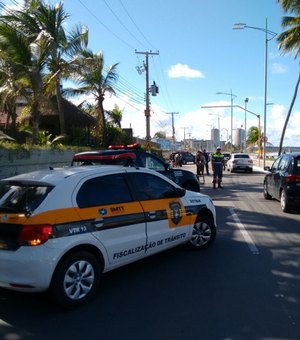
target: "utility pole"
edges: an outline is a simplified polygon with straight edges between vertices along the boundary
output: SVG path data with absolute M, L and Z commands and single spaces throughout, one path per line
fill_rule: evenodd
M 149 65 L 148 58 L 149 60 L 149 55 L 157 55 L 160 53 L 158 52 L 151 52 L 145 51 L 147 52 L 141 52 L 135 51 L 136 54 L 141 54 L 145 55 L 145 59 L 144 68 L 146 72 L 146 107 L 144 113 L 145 111 L 146 123 L 146 140 L 149 146 L 151 141 L 150 128 L 150 109 L 149 90 Z
M 175 152 L 176 151 L 175 148 L 176 150 L 175 145 L 176 141 L 175 140 L 175 134 L 174 119 L 174 114 L 179 114 L 179 112 L 171 112 L 166 114 L 171 114 L 172 116 L 172 136 L 173 146 L 173 150 L 171 151 Z
M 186 132 L 185 132 L 187 128 L 188 127 L 183 127 L 184 131 L 184 150 L 186 147 Z

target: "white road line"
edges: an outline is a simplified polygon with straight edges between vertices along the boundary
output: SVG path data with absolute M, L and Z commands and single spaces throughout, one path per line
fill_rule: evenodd
M 234 209 L 232 208 L 228 209 L 230 210 L 231 214 L 237 225 L 249 248 L 252 253 L 256 255 L 259 254 L 259 251 L 251 237 L 244 226 L 239 219 Z

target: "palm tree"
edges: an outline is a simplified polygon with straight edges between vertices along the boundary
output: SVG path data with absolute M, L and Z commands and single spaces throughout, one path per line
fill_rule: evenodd
M 8 61 L 13 67 L 15 80 L 19 82 L 20 90 L 25 94 L 31 108 L 32 124 L 32 129 L 33 143 L 37 142 L 39 127 L 39 111 L 40 106 L 44 100 L 43 91 L 43 74 L 42 74 L 45 64 L 46 57 L 45 50 L 45 40 L 43 35 L 36 37 L 28 36 L 18 20 L 13 21 L 13 15 L 16 15 L 16 20 L 19 16 L 24 15 L 24 18 L 30 19 L 27 12 L 17 11 L 9 16 L 1 16 L 0 27 L 0 43 L 1 57 L 3 62 Z
M 88 40 L 88 30 L 77 25 L 68 35 L 65 31 L 64 26 L 66 20 L 69 16 L 64 10 L 62 2 L 54 6 L 46 5 L 42 0 L 32 0 L 26 2 L 25 11 L 13 11 L 8 15 L 3 18 L 12 26 L 16 24 L 29 39 L 36 39 L 43 37 L 47 54 L 47 74 L 44 79 L 45 83 L 44 89 L 47 94 L 56 96 L 60 125 L 60 130 L 61 134 L 65 134 L 65 122 L 62 101 L 61 79 L 69 76 L 69 62 L 81 49 L 86 48 Z
M 122 110 L 117 106 L 119 105 L 115 105 L 113 110 L 111 111 L 107 111 L 107 114 L 110 121 L 112 125 L 117 127 L 121 128 L 122 112 Z
M 86 48 L 88 41 L 88 29 L 77 25 L 68 35 L 65 31 L 64 26 L 66 20 L 69 16 L 64 10 L 62 2 L 54 6 L 46 5 L 41 1 L 33 1 L 36 9 L 32 12 L 37 23 L 37 30 L 34 34 L 38 35 L 45 31 L 49 36 L 48 45 L 49 57 L 47 61 L 47 69 L 49 73 L 46 78 L 46 88 L 50 94 L 55 94 L 56 97 L 60 124 L 60 133 L 65 134 L 66 130 L 62 100 L 61 79 L 64 78 L 68 78 L 70 65 L 69 62 L 78 53 L 84 48 Z
M 92 94 L 95 99 L 95 110 L 97 123 L 96 130 L 96 140 L 99 144 L 101 140 L 103 146 L 106 146 L 106 120 L 103 105 L 106 93 L 115 94 L 114 85 L 118 78 L 118 75 L 116 70 L 118 63 L 112 65 L 104 69 L 104 55 L 101 53 L 95 54 L 89 49 L 82 51 L 81 56 L 75 59 L 73 63 L 73 74 L 74 80 L 78 83 L 79 87 L 68 91 L 67 92 L 74 95 Z
M 279 43 L 279 48 L 285 53 L 290 53 L 295 54 L 295 58 L 299 57 L 300 51 L 300 0 L 276 0 L 281 4 L 282 8 L 285 13 L 293 13 L 296 15 L 294 16 L 289 15 L 282 18 L 282 27 L 288 29 L 277 36 L 277 40 Z M 287 126 L 297 95 L 300 82 L 300 71 L 298 77 L 296 84 L 293 95 L 282 132 L 278 153 L 279 156 L 282 150 L 283 142 Z

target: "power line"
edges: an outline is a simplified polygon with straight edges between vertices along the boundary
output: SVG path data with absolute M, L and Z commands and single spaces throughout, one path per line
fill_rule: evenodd
M 106 25 L 101 21 L 100 20 L 84 3 L 80 0 L 77 1 L 93 16 L 96 20 L 97 21 L 108 31 L 115 37 L 120 41 L 129 47 L 129 48 L 134 49 L 133 46 L 132 46 L 122 39 L 116 34 Z
M 119 0 L 119 1 L 123 8 L 126 13 L 131 21 L 138 31 L 148 44 L 154 48 L 156 50 L 158 49 L 156 48 L 155 48 L 143 33 L 139 28 L 127 10 L 124 5 L 122 1 L 123 0 Z
M 105 4 L 111 12 L 113 15 L 125 30 L 141 45 L 144 46 L 143 43 L 138 40 L 130 31 L 115 13 L 105 0 L 103 0 Z

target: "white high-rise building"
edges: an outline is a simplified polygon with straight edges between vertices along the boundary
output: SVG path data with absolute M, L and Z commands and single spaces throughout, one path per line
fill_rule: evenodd
M 214 128 L 212 129 L 211 130 L 211 138 L 213 145 L 214 150 L 216 147 L 220 145 L 220 133 L 219 129 Z

